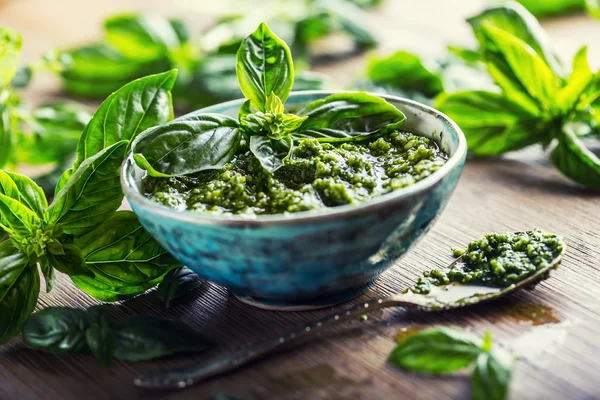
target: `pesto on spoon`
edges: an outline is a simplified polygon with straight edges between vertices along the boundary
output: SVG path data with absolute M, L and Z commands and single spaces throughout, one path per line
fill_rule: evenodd
M 186 367 L 149 373 L 136 379 L 134 383 L 139 386 L 150 388 L 183 388 L 209 378 L 229 372 L 278 349 L 297 339 L 311 337 L 326 329 L 346 321 L 356 319 L 368 312 L 384 308 L 397 307 L 427 311 L 458 308 L 496 299 L 523 288 L 528 288 L 549 277 L 550 270 L 558 267 L 561 261 L 565 246 L 561 237 L 551 233 L 545 233 L 539 230 L 525 232 L 498 234 L 487 234 L 482 238 L 472 241 L 464 252 L 455 252 L 459 257 L 444 271 L 434 270 L 418 280 L 416 286 L 401 293 L 387 297 L 368 301 L 346 311 L 341 311 L 319 320 L 283 334 L 274 336 L 235 352 Z

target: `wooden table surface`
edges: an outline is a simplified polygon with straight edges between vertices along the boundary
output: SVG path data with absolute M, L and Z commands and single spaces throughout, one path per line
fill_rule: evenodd
M 181 365 L 204 357 L 200 355 L 137 364 L 116 362 L 109 368 L 103 368 L 90 356 L 59 356 L 26 350 L 18 338 L 0 349 L 0 399 L 133 399 L 138 398 L 205 399 L 222 392 L 248 399 L 385 399 L 398 398 L 425 399 L 468 399 L 469 381 L 466 372 L 443 378 L 423 376 L 394 369 L 385 360 L 395 343 L 393 338 L 409 329 L 436 326 L 459 326 L 481 334 L 489 330 L 499 343 L 520 352 L 511 389 L 511 399 L 600 399 L 600 195 L 571 184 L 554 170 L 540 149 L 531 149 L 501 159 L 469 160 L 453 198 L 437 223 L 416 248 L 387 273 L 365 295 L 353 302 L 401 291 L 426 268 L 445 266 L 451 259 L 449 248 L 463 246 L 471 239 L 490 231 L 518 231 L 537 227 L 564 235 L 568 246 L 562 267 L 534 291 L 522 293 L 495 303 L 466 310 L 429 314 L 409 314 L 392 310 L 369 315 L 368 321 L 352 324 L 305 345 L 257 363 L 234 374 L 178 392 L 144 391 L 131 384 L 137 373 L 165 365 Z M 148 1 L 14 0 L 0 7 L 0 23 L 23 32 L 25 60 L 35 60 L 43 51 L 55 46 L 65 46 L 100 36 L 100 20 L 114 11 L 140 9 L 184 16 L 198 33 L 210 24 L 211 16 L 174 8 L 176 4 L 189 7 L 192 1 L 167 2 L 156 0 Z M 178 318 L 221 339 L 224 350 L 292 327 L 328 313 L 331 309 L 312 312 L 285 313 L 259 310 L 240 303 L 224 289 L 208 283 L 168 310 L 163 307 L 152 293 L 111 307 L 117 316 L 144 312 Z M 469 43 L 469 29 L 463 20 L 483 6 L 477 1 L 418 0 L 390 0 L 379 10 L 371 13 L 370 20 L 382 37 L 382 49 L 406 48 L 434 55 L 441 53 L 445 41 Z M 582 14 L 544 22 L 559 53 L 569 59 L 581 45 L 588 44 L 592 65 L 600 68 L 600 23 Z M 96 303 L 61 276 L 52 293 L 40 295 L 39 307 L 63 305 L 84 307 Z M 362 56 L 339 63 L 318 68 L 345 85 L 360 73 L 365 62 Z M 53 76 L 38 76 L 25 95 L 32 103 L 57 95 L 58 83 Z M 201 1 L 209 9 L 215 2 Z M 218 2 L 223 8 L 228 2 Z

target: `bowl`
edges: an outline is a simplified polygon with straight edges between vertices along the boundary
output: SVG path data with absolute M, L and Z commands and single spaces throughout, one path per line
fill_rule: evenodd
M 431 175 L 411 186 L 375 198 L 360 204 L 287 214 L 247 216 L 214 216 L 191 211 L 178 211 L 156 203 L 145 197 L 141 191 L 141 182 L 145 172 L 134 163 L 132 153 L 127 156 L 122 169 L 121 179 L 126 198 L 142 224 L 163 247 L 179 260 L 202 277 L 226 288 L 242 301 L 262 308 L 284 310 L 303 310 L 330 306 L 358 296 L 370 287 L 382 273 L 396 263 L 428 231 L 447 203 L 460 177 L 466 156 L 466 139 L 457 125 L 439 111 L 411 100 L 388 95 L 376 94 L 401 110 L 408 117 L 402 129 L 433 138 L 449 156 L 448 162 Z M 292 92 L 285 106 L 295 108 L 337 92 L 331 91 Z M 207 113 L 221 113 L 236 117 L 243 100 L 236 100 L 201 109 Z

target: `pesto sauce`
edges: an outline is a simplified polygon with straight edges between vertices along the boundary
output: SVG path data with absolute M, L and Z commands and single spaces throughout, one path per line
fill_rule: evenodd
M 321 143 L 313 139 L 305 139 L 296 144 L 289 159 L 284 160 L 284 165 L 273 174 L 266 172 L 244 143 L 235 158 L 223 168 L 218 170 L 203 171 L 192 175 L 169 178 L 146 177 L 143 181 L 143 192 L 154 201 L 179 210 L 185 209 L 212 214 L 268 214 L 289 213 L 359 203 L 380 195 L 409 186 L 433 173 L 447 161 L 447 157 L 433 140 L 415 134 L 403 132 L 394 132 L 383 137 L 368 141 L 338 144 Z
M 547 266 L 563 251 L 563 238 L 551 233 L 546 233 L 540 230 L 535 231 L 516 234 L 510 233 L 499 234 L 491 233 L 469 243 L 467 249 L 463 250 L 452 249 L 455 256 L 463 256 L 464 262 L 459 262 L 446 271 L 441 271 L 436 269 L 424 273 L 423 277 L 419 278 L 416 285 L 411 290 L 416 293 L 427 294 L 431 291 L 431 285 L 440 286 L 455 283 L 467 284 L 503 288 L 515 284 Z

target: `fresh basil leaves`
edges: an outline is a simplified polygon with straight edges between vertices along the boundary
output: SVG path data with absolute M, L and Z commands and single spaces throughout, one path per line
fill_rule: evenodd
M 73 353 L 91 352 L 100 363 L 107 366 L 114 359 L 126 361 L 144 361 L 184 352 L 202 352 L 214 347 L 214 343 L 192 328 L 181 322 L 154 316 L 136 315 L 121 321 L 115 321 L 103 306 L 94 306 L 86 310 L 61 307 L 46 308 L 30 316 L 23 326 L 23 339 L 26 346 L 33 349 L 57 353 Z
M 123 200 L 123 194 L 119 181 L 119 171 L 130 143 L 142 130 L 169 120 L 173 114 L 170 91 L 176 76 L 175 70 L 147 77 L 129 83 L 109 97 L 100 107 L 85 128 L 80 138 L 75 163 L 60 178 L 53 203 L 49 206 L 40 187 L 27 177 L 0 170 L 0 227 L 10 238 L 0 244 L 0 309 L 12 317 L 0 319 L 0 343 L 4 343 L 18 332 L 23 322 L 34 309 L 40 287 L 38 263 L 46 279 L 47 290 L 51 290 L 55 270 L 67 274 L 80 289 L 92 296 L 103 301 L 115 301 L 138 295 L 158 284 L 168 271 L 182 266 L 164 250 L 141 226 L 132 211 L 116 212 Z M 104 315 L 98 312 L 86 333 L 86 341 L 89 348 L 99 359 L 108 362 L 114 352 L 110 331 Z
M 444 328 L 435 328 L 422 331 L 409 336 L 401 342 L 391 353 L 388 360 L 393 366 L 412 371 L 434 374 L 443 374 L 455 372 L 474 365 L 471 392 L 471 400 L 485 400 L 489 399 L 502 400 L 507 397 L 514 357 L 501 348 L 493 347 L 491 337 L 488 332 L 482 340 L 468 332 Z
M 261 23 L 255 32 L 243 40 L 237 53 L 237 74 L 240 87 L 247 100 L 240 108 L 238 120 L 223 115 L 192 113 L 144 132 L 133 144 L 134 159 L 139 167 L 156 177 L 168 177 L 221 168 L 234 158 L 243 140 L 266 171 L 273 172 L 280 168 L 293 149 L 294 141 L 311 138 L 326 142 L 348 142 L 367 139 L 392 132 L 406 120 L 404 114 L 381 98 L 361 92 L 335 94 L 307 105 L 298 115 L 286 113 L 284 104 L 293 86 L 294 72 L 290 51 L 286 44 L 270 30 L 266 24 Z

